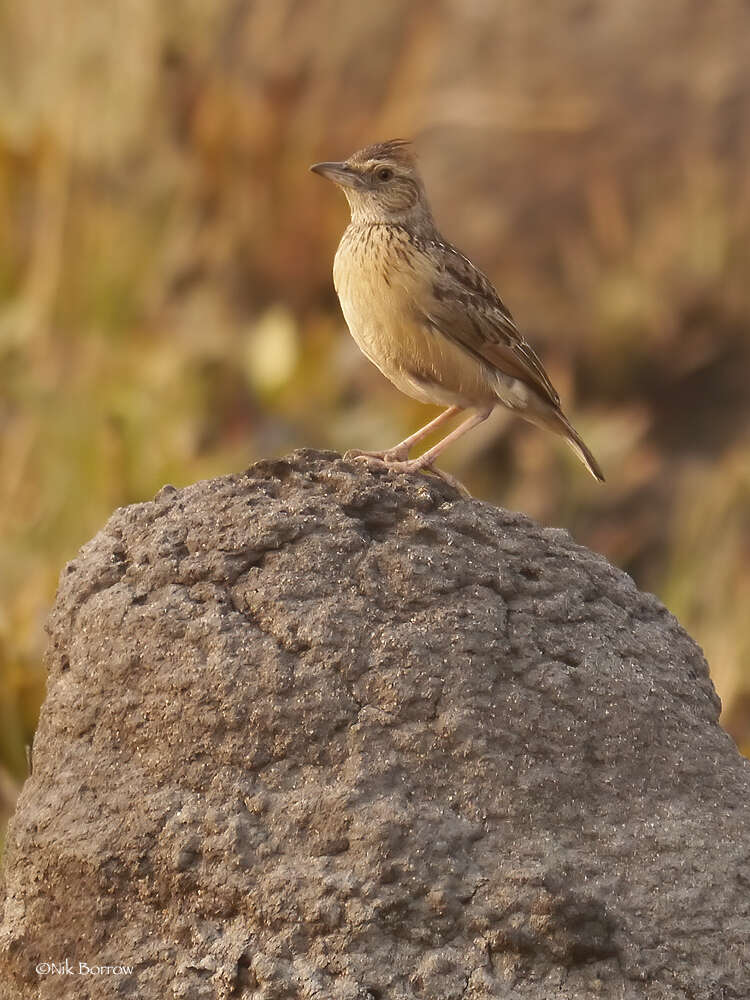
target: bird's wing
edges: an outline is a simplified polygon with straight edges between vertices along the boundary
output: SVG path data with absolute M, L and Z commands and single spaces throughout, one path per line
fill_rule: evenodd
M 433 280 L 431 289 L 427 289 L 427 301 L 421 304 L 421 311 L 430 326 L 486 364 L 521 380 L 534 389 L 555 408 L 559 408 L 560 400 L 538 357 L 519 331 L 511 314 L 500 299 L 488 278 L 455 248 L 441 241 L 434 246 L 440 263 L 438 276 Z

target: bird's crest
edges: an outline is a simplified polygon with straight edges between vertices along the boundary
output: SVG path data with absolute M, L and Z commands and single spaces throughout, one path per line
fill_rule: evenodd
M 373 144 L 356 152 L 348 159 L 351 164 L 363 164 L 369 161 L 389 159 L 407 165 L 414 165 L 415 157 L 409 140 L 396 139 Z

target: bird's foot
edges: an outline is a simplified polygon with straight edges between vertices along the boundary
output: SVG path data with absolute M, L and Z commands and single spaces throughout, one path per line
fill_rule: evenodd
M 406 461 L 390 461 L 386 463 L 389 468 L 395 471 L 410 473 L 417 472 L 429 472 L 441 479 L 456 490 L 464 499 L 471 499 L 471 495 L 467 488 L 455 477 L 443 470 L 439 469 L 430 462 L 426 462 L 419 458 Z
M 471 499 L 471 494 L 467 489 L 457 478 L 428 462 L 423 461 L 423 458 L 408 459 L 408 448 L 397 446 L 393 449 L 377 452 L 368 452 L 356 450 L 349 450 L 344 455 L 345 460 L 361 461 L 366 464 L 380 467 L 384 466 L 395 471 L 408 473 L 421 472 L 430 472 L 451 486 L 464 498 Z
M 348 450 L 344 455 L 345 460 L 371 460 L 385 464 L 390 465 L 395 462 L 405 462 L 408 458 L 409 451 L 408 447 L 396 446 L 393 448 L 382 451 L 371 452 L 356 450 Z

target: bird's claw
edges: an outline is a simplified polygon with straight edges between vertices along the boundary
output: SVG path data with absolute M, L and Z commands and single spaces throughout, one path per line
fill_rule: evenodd
M 370 467 L 381 467 L 386 464 L 384 458 L 382 457 L 384 453 L 373 453 L 356 450 L 348 450 L 343 457 L 345 461 L 354 461 L 361 462 Z
M 426 464 L 423 468 L 428 470 L 437 477 L 441 479 L 457 491 L 462 498 L 467 499 L 472 499 L 472 495 L 460 480 L 443 470 L 439 469 L 432 464 Z
M 370 452 L 353 449 L 347 451 L 344 455 L 344 460 L 372 460 L 389 466 L 396 462 L 402 462 L 408 459 L 408 449 L 396 447 L 385 451 Z
M 453 488 L 465 499 L 471 499 L 471 494 L 463 484 L 455 477 L 429 462 L 424 462 L 419 458 L 407 460 L 408 451 L 398 449 L 391 449 L 390 451 L 376 452 L 367 452 L 356 450 L 349 450 L 344 455 L 344 459 L 350 461 L 360 461 L 375 467 L 386 467 L 394 471 L 407 473 L 428 472 L 441 479 Z
M 438 468 L 430 462 L 424 462 L 419 458 L 406 461 L 398 461 L 386 463 L 389 469 L 403 473 L 427 472 L 431 473 L 445 482 L 457 491 L 462 498 L 467 499 L 471 499 L 471 494 L 463 484 L 455 477 L 441 469 Z

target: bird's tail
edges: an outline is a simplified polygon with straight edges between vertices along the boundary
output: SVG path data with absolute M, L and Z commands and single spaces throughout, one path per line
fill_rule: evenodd
M 546 405 L 543 410 L 539 408 L 530 409 L 522 415 L 531 422 L 544 427 L 563 437 L 569 446 L 595 479 L 601 482 L 606 480 L 598 462 L 575 429 L 564 415 L 561 410 Z

